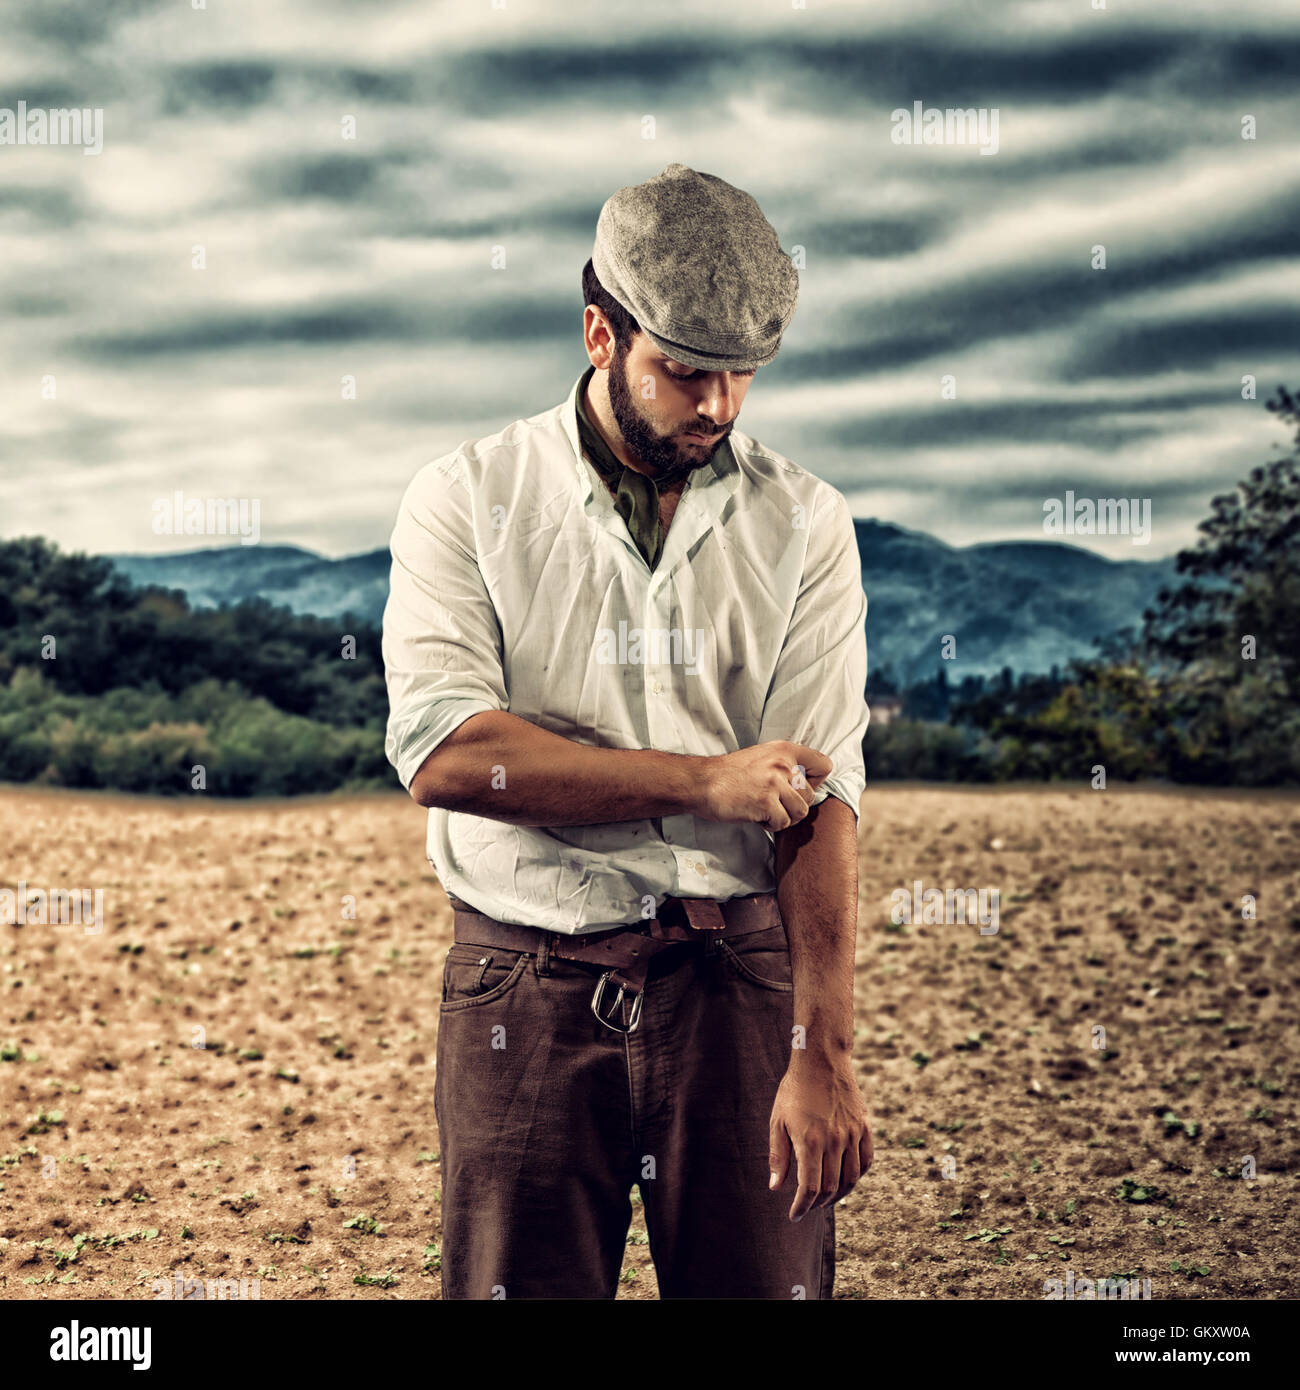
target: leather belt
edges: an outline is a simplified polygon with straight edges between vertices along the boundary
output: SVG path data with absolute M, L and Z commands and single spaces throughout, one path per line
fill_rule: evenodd
M 526 925 L 502 922 L 481 913 L 451 894 L 455 943 L 537 953 L 548 943 L 551 956 L 605 967 L 592 996 L 592 1011 L 601 1023 L 615 1032 L 632 1033 L 639 1023 L 644 987 L 651 961 L 658 952 L 675 943 L 735 937 L 783 925 L 775 892 L 723 900 L 665 897 L 655 917 L 612 930 L 581 934 L 561 933 Z M 630 1020 L 625 1027 L 611 1021 L 628 995 L 633 995 Z M 610 983 L 618 986 L 618 994 L 606 1009 L 604 997 Z

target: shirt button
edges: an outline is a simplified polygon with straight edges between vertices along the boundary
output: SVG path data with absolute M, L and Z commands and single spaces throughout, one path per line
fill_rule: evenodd
M 653 684 L 652 688 L 653 692 L 657 694 L 662 693 L 662 685 L 657 679 Z

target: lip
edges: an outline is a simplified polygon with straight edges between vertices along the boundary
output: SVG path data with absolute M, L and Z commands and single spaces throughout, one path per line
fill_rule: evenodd
M 688 433 L 681 436 L 691 442 L 699 444 L 710 444 L 719 440 L 722 436 L 718 434 L 712 435 L 705 435 L 694 433 Z

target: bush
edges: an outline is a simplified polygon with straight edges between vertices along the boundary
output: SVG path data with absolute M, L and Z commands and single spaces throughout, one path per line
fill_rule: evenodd
M 173 697 L 159 690 L 111 690 L 98 697 L 69 695 L 50 689 L 39 670 L 21 669 L 0 690 L 0 781 L 38 781 L 62 786 L 176 795 L 191 792 L 195 766 L 204 768 L 205 791 L 220 796 L 283 796 L 345 788 L 393 787 L 397 783 L 384 754 L 382 729 L 344 728 L 283 711 L 227 682 L 204 681 Z
M 975 732 L 946 725 L 913 720 L 896 719 L 884 724 L 869 726 L 862 745 L 868 781 L 899 780 L 984 781 L 990 776 L 984 754 Z

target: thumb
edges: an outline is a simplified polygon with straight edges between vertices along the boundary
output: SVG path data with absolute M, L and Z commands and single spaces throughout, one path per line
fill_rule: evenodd
M 792 1150 L 790 1138 L 783 1125 L 774 1119 L 770 1127 L 769 1144 L 769 1167 L 770 1173 L 769 1190 L 775 1190 L 783 1186 L 789 1173 Z

